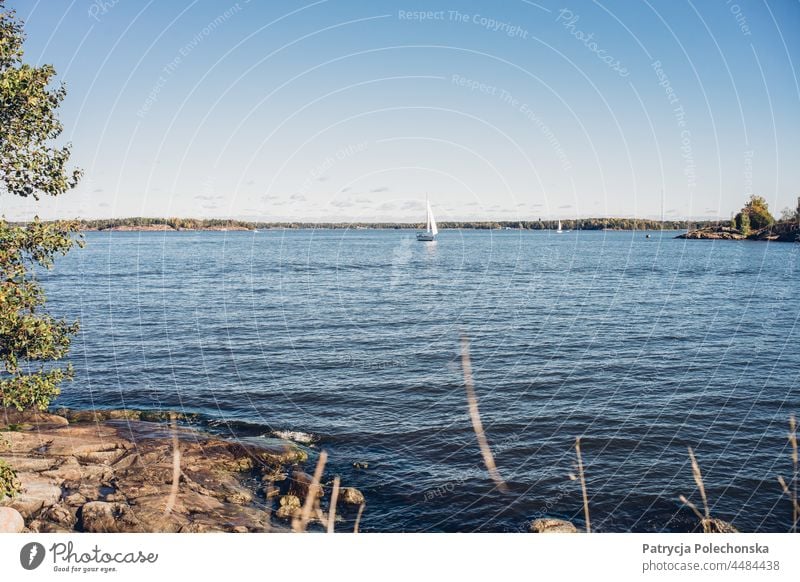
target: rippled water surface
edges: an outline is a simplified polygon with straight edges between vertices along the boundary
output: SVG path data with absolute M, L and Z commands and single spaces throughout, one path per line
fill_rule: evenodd
M 788 531 L 792 512 L 776 481 L 776 475 L 790 476 L 791 463 L 786 441 L 789 414 L 799 410 L 800 245 L 673 239 L 674 233 L 587 232 L 445 231 L 437 244 L 417 243 L 409 231 L 304 231 L 137 233 L 88 233 L 86 249 L 74 251 L 43 278 L 55 311 L 82 319 L 82 329 L 71 350 L 77 377 L 56 403 L 75 407 L 120 407 L 180 409 L 200 413 L 223 431 L 301 431 L 316 436 L 313 448 L 330 452 L 329 472 L 364 491 L 368 501 L 362 527 L 369 531 L 518 531 L 531 519 L 545 514 L 582 521 L 581 485 L 568 477 L 576 472 L 574 438 L 581 435 L 593 526 L 600 531 L 690 531 L 697 521 L 676 499 L 682 493 L 700 504 L 688 461 L 687 446 L 696 448 L 714 514 L 748 531 Z M 483 424 L 510 494 L 496 492 L 485 471 L 467 411 L 458 344 L 461 333 L 471 338 L 472 361 Z M 370 463 L 367 470 L 353 468 L 353 461 Z

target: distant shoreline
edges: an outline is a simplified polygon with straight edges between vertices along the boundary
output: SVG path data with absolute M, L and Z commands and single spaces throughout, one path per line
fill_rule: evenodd
M 72 220 L 80 231 L 126 231 L 139 232 L 154 231 L 159 232 L 182 231 L 237 231 L 318 229 L 341 230 L 404 230 L 425 229 L 425 223 L 383 222 L 305 222 L 301 221 L 275 222 L 260 222 L 229 219 L 157 218 L 133 217 L 118 219 Z M 718 221 L 661 221 L 630 218 L 583 218 L 579 219 L 561 219 L 562 228 L 566 230 L 673 231 L 698 229 L 714 225 Z M 537 220 L 522 221 L 444 221 L 439 223 L 439 230 L 557 230 L 559 220 Z
M 661 221 L 630 218 L 584 218 L 580 219 L 517 221 L 445 221 L 439 223 L 439 230 L 540 231 L 556 231 L 560 223 L 564 231 L 676 232 L 680 233 L 674 238 L 687 239 L 768 240 L 779 242 L 791 242 L 800 240 L 800 230 L 795 223 L 778 222 L 768 227 L 746 235 L 720 223 L 726 221 Z M 246 232 L 278 230 L 419 230 L 426 228 L 424 223 L 354 222 L 254 222 L 230 219 L 159 218 L 133 217 L 118 219 L 71 220 L 76 230 L 83 232 Z
M 387 230 L 410 231 L 424 230 L 425 226 L 410 225 L 399 227 L 361 226 L 356 227 L 348 226 L 332 226 L 305 225 L 301 226 L 269 226 L 254 228 L 184 228 L 177 229 L 167 228 L 132 227 L 96 228 L 81 228 L 79 232 L 168 232 L 172 233 L 185 232 L 257 232 L 261 231 L 304 230 Z M 587 228 L 585 229 L 564 229 L 564 233 L 575 231 L 612 232 L 666 232 L 673 233 L 686 231 L 686 228 L 657 228 L 651 229 L 639 228 L 635 229 L 609 228 L 593 229 Z M 439 227 L 440 231 L 474 230 L 479 231 L 495 230 L 510 231 L 540 231 L 545 232 L 556 231 L 556 228 L 533 229 L 514 227 L 499 228 L 481 227 Z

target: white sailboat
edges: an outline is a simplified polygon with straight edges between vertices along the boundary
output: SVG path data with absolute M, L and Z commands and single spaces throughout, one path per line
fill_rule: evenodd
M 420 241 L 431 242 L 435 241 L 438 233 L 438 228 L 429 202 L 426 196 L 427 217 L 426 222 L 426 231 L 424 232 L 417 233 L 417 240 Z
M 558 227 L 556 232 L 559 233 L 561 233 L 565 232 L 562 230 L 562 224 L 560 220 L 558 222 Z

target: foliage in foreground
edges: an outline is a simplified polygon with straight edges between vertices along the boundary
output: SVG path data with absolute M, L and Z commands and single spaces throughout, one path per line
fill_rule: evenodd
M 10 225 L 0 217 L 0 404 L 20 409 L 31 408 L 44 409 L 59 392 L 59 384 L 73 374 L 70 367 L 57 367 L 51 364 L 67 355 L 71 335 L 77 332 L 77 324 L 55 318 L 45 311 L 45 294 L 35 275 L 35 268 L 50 268 L 56 255 L 66 253 L 78 241 L 73 237 L 77 224 L 61 222 L 43 224 L 37 218 L 25 225 Z M 66 170 L 70 152 L 70 146 L 55 147 L 51 144 L 63 131 L 56 112 L 65 95 L 64 86 L 50 87 L 56 72 L 51 65 L 34 67 L 22 62 L 23 26 L 14 13 L 0 0 L 0 195 L 38 198 L 42 195 L 56 196 L 74 187 L 80 176 L 80 170 Z
M 0 499 L 7 497 L 12 497 L 20 491 L 20 486 L 16 472 L 7 464 L 4 461 L 0 460 Z
M 54 317 L 43 310 L 47 298 L 32 270 L 36 267 L 51 268 L 55 254 L 64 254 L 75 244 L 82 244 L 72 236 L 76 225 L 68 223 L 43 224 L 37 220 L 25 227 L 12 227 L 0 219 L 0 335 L 0 358 L 3 368 L 0 378 L 0 401 L 4 407 L 45 409 L 58 393 L 60 383 L 72 375 L 71 367 L 54 367 L 50 362 L 60 360 L 67 355 L 71 336 L 77 332 L 79 324 Z

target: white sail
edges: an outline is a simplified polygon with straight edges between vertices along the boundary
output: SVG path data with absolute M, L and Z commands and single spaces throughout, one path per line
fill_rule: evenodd
M 438 229 L 430 204 L 426 196 L 426 226 L 424 234 L 421 232 L 417 233 L 417 240 L 425 242 L 435 242 Z
M 431 231 L 431 214 L 432 214 L 430 205 L 426 198 L 427 215 L 426 213 L 426 233 L 430 233 Z
M 558 222 L 558 230 L 559 232 L 562 231 L 562 224 L 560 220 Z

